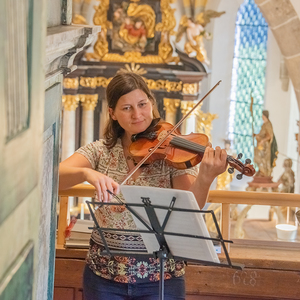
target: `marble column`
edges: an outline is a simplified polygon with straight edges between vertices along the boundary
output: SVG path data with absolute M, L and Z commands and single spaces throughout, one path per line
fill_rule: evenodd
M 175 125 L 177 120 L 176 121 L 176 116 L 178 107 L 180 107 L 180 101 L 181 100 L 177 99 L 164 98 L 164 108 L 166 112 L 165 119 L 165 121 L 172 124 L 173 125 Z
M 195 134 L 196 130 L 196 118 L 195 111 L 193 111 L 185 120 L 182 124 L 181 127 L 181 133 L 184 135 L 194 132 Z M 187 114 L 195 105 L 198 101 L 197 100 L 194 100 L 190 101 L 181 101 L 181 105 L 180 108 L 183 116 L 187 115 Z M 199 109 L 200 109 L 200 107 L 196 108 Z
M 63 105 L 64 109 L 63 116 L 62 142 L 62 153 L 61 160 L 64 160 L 73 154 L 75 150 L 75 112 L 79 102 L 79 96 L 77 95 L 63 95 L 62 98 Z
M 88 144 L 94 141 L 94 110 L 97 104 L 98 100 L 98 94 L 90 95 L 92 94 L 88 94 L 84 95 L 79 95 L 80 101 L 83 109 L 82 113 L 81 128 L 81 146 L 87 145 Z M 86 204 L 84 203 L 87 201 L 91 201 L 91 198 L 85 197 L 79 197 L 78 200 L 78 209 L 80 209 L 80 218 L 84 220 L 84 214 L 89 213 L 88 208 Z
M 75 113 L 78 106 L 79 100 L 79 95 L 63 95 L 62 100 L 64 109 L 63 116 L 62 139 L 62 147 L 61 162 L 67 158 L 72 155 L 75 151 L 75 123 L 76 117 Z M 69 197 L 68 206 L 68 220 L 70 220 L 70 210 L 72 210 L 74 205 L 74 197 Z
M 82 116 L 81 129 L 81 146 L 83 146 L 89 143 L 94 141 L 94 110 L 97 104 L 98 100 L 98 94 L 93 94 L 95 95 L 79 95 L 80 101 L 83 108 Z

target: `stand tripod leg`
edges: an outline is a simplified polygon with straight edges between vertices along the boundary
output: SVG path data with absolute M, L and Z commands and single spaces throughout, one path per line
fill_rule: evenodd
M 164 300 L 164 259 L 161 255 L 160 260 L 160 274 L 159 291 L 159 300 Z

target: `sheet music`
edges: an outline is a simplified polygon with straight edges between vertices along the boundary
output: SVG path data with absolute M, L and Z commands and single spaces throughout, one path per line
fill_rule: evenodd
M 192 192 L 173 189 L 164 189 L 151 187 L 137 186 L 129 186 L 121 185 L 121 191 L 127 203 L 142 204 L 142 197 L 149 197 L 152 205 L 160 205 L 168 207 L 173 197 L 176 197 L 176 199 L 174 207 L 179 208 L 199 210 L 198 204 Z M 205 240 L 197 238 L 174 236 L 165 234 L 165 239 L 173 256 L 177 256 L 184 257 L 188 259 L 192 259 L 201 260 L 219 263 L 219 260 L 211 240 Z M 164 232 L 168 232 L 210 237 L 202 213 L 172 211 Z M 159 250 L 159 244 L 154 234 L 148 233 L 141 233 L 143 239 L 149 254 Z M 149 225 L 151 224 L 144 207 L 135 207 L 130 207 Z M 156 214 L 161 225 L 162 225 L 168 210 L 155 208 Z M 132 213 L 133 218 L 138 229 L 143 230 L 147 229 Z

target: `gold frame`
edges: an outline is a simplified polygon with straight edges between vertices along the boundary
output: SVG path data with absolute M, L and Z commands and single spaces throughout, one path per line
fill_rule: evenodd
M 93 20 L 95 25 L 101 26 L 102 31 L 98 34 L 98 39 L 95 44 L 93 53 L 87 53 L 85 56 L 87 60 L 93 60 L 109 62 L 137 63 L 158 64 L 180 61 L 178 57 L 173 57 L 173 48 L 169 40 L 170 35 L 175 35 L 174 29 L 176 25 L 176 20 L 174 15 L 175 9 L 172 9 L 170 5 L 174 0 L 160 0 L 160 6 L 162 14 L 162 22 L 155 25 L 155 30 L 161 32 L 161 40 L 158 47 L 158 55 L 146 55 L 144 56 L 139 52 L 134 51 L 130 52 L 126 52 L 122 55 L 115 53 L 109 53 L 107 38 L 107 30 L 112 28 L 112 23 L 107 20 L 107 12 L 109 8 L 109 0 L 101 0 L 101 3 L 95 8 L 96 10 Z M 139 0 L 130 0 L 133 2 L 139 2 Z

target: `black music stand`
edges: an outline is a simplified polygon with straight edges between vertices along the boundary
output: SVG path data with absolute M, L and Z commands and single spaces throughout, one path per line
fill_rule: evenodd
M 130 202 L 124 202 L 116 196 L 115 197 L 120 203 L 87 202 L 89 209 L 105 248 L 101 253 L 103 255 L 130 255 L 145 256 L 158 258 L 160 262 L 160 272 L 159 295 L 160 300 L 164 300 L 164 262 L 167 258 L 171 258 L 198 263 L 205 265 L 213 265 L 221 267 L 227 267 L 241 270 L 243 265 L 233 265 L 231 261 L 224 242 L 231 243 L 233 241 L 223 240 L 215 215 L 213 211 L 208 211 L 200 210 L 193 193 L 187 191 L 138 186 L 126 186 L 122 185 L 121 191 L 125 199 L 130 200 Z M 104 228 L 99 226 L 91 206 L 92 204 L 101 206 L 106 205 L 123 205 L 131 212 L 138 230 Z M 115 231 L 138 233 L 142 236 L 147 252 L 136 252 L 120 250 L 111 250 L 105 238 L 104 232 L 117 232 Z M 211 238 L 208 232 L 202 215 L 208 213 L 212 215 L 218 234 L 218 238 Z M 212 242 L 213 241 L 220 242 L 228 264 L 220 263 Z

